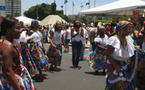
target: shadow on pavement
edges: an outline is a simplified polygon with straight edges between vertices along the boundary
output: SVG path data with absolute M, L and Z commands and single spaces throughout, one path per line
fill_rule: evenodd
M 53 73 L 56 72 L 65 71 L 65 69 L 59 68 L 58 69 L 58 70 L 49 69 L 49 72 Z
M 31 78 L 34 80 L 36 81 L 34 82 L 43 82 L 44 79 L 40 78 L 39 79 L 39 74 L 38 74 L 33 77 Z M 46 76 L 47 76 L 47 74 L 43 74 Z
M 104 76 L 107 75 L 102 72 L 96 72 L 98 73 L 94 72 L 83 72 L 86 74 L 95 75 L 100 76 Z

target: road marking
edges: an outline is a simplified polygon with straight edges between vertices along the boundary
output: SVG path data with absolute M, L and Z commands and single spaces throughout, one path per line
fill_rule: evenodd
M 70 51 L 69 54 L 72 54 Z

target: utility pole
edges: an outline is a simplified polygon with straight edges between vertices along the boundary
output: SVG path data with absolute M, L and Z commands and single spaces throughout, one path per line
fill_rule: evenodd
M 13 0 L 11 0 L 11 17 L 13 17 Z
M 83 7 L 82 2 L 81 3 L 81 12 L 82 10 Z
M 94 0 L 94 7 L 96 7 L 96 0 Z
M 90 8 L 90 0 L 89 1 L 89 10 Z
M 65 5 L 65 13 L 67 16 L 67 2 Z
M 38 14 L 38 3 L 37 6 L 36 17 L 37 21 L 39 19 Z
M 72 16 L 74 13 L 74 0 L 72 3 Z

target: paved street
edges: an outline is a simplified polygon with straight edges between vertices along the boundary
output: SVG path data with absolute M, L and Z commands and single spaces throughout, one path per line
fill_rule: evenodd
M 44 72 L 44 74 L 46 74 L 48 79 L 41 80 L 37 78 L 37 75 L 35 78 L 35 83 L 34 83 L 36 90 L 104 90 L 105 82 L 105 75 L 100 74 L 96 74 L 94 71 L 89 68 L 86 62 L 87 61 L 80 61 L 79 66 L 83 67 L 80 70 L 71 68 L 69 67 L 72 66 L 71 57 L 72 59 L 71 48 L 70 46 L 70 52 L 68 53 L 63 53 L 62 59 L 62 63 L 60 68 L 63 69 L 59 72 L 54 72 L 56 71 L 48 72 Z M 89 52 L 88 48 L 85 49 L 85 54 Z M 47 44 L 45 44 L 46 49 L 48 49 L 49 45 Z

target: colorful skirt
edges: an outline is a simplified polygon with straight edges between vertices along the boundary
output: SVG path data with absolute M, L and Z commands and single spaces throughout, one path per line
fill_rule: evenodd
M 29 73 L 25 67 L 23 66 L 21 75 L 19 75 L 15 74 L 15 77 L 19 84 L 22 90 L 35 90 L 34 87 L 31 77 Z M 12 87 L 3 73 L 1 67 L 0 68 L 0 90 L 14 90 L 13 87 Z
M 51 44 L 49 48 L 48 47 L 47 55 L 49 58 L 49 63 L 51 63 L 57 66 L 60 66 L 61 65 L 62 51 L 62 46 L 63 45 L 59 44 L 55 46 L 57 47 L 55 49 Z
M 34 61 L 38 69 L 41 70 L 47 71 L 49 67 L 48 62 L 48 57 L 45 55 L 44 54 L 41 48 L 41 47 L 38 46 L 38 43 L 32 43 L 30 46 L 31 54 Z
M 20 43 L 21 45 L 21 54 L 23 58 L 23 64 L 28 70 L 31 76 L 35 76 L 36 72 L 37 72 L 37 68 L 35 63 L 31 55 L 27 45 L 26 43 Z
M 87 54 L 85 58 L 89 67 L 93 70 L 97 70 L 106 69 L 107 68 L 106 55 L 106 54 L 101 51 L 97 49 L 93 52 L 89 52 L 91 53 Z
M 145 50 L 139 49 L 137 49 L 136 52 L 138 52 L 139 63 L 143 60 L 145 60 Z
M 132 57 L 132 59 L 131 57 L 129 61 L 128 59 L 128 63 L 124 62 L 125 61 L 120 61 L 114 60 L 117 65 L 122 69 L 122 72 L 118 74 L 115 69 L 108 60 L 107 63 L 107 70 L 106 81 L 106 85 L 105 90 L 133 90 L 135 89 L 134 85 L 135 87 L 135 73 L 138 63 L 138 57 Z M 137 56 L 137 53 L 136 54 Z
M 15 45 L 16 49 L 17 49 L 19 54 L 21 55 L 19 55 L 20 57 L 21 62 L 24 66 L 24 64 L 23 58 L 21 52 L 22 50 L 20 45 Z

